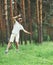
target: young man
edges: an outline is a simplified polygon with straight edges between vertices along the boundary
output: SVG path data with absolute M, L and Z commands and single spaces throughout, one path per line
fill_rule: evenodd
M 25 33 L 30 34 L 31 34 L 31 33 L 25 30 L 22 25 L 21 26 L 22 20 L 21 15 L 20 15 L 13 17 L 13 19 L 14 23 L 15 21 L 12 31 L 9 42 L 8 43 L 7 48 L 5 52 L 6 53 L 7 53 L 11 45 L 11 41 L 12 43 L 15 39 L 16 47 L 17 51 L 18 49 L 19 37 L 20 30 L 23 30 Z M 17 17 L 18 21 L 16 19 Z

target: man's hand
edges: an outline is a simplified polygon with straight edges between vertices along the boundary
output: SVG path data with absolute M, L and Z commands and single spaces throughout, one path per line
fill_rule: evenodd
M 30 35 L 33 35 L 33 32 L 30 32 Z
M 23 15 L 19 14 L 18 17 L 21 17 Z
M 11 17 L 14 19 L 21 17 L 21 14 L 17 15 L 19 16 Z

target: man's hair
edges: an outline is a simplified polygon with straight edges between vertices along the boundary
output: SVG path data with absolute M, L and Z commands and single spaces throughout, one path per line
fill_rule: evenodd
M 22 20 L 22 18 L 20 17 L 17 19 Z

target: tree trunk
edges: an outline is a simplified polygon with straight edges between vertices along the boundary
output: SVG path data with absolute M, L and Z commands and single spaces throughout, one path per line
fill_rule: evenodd
M 16 2 L 18 1 L 14 0 L 14 15 L 16 16 L 18 14 L 17 9 L 17 3 Z
M 38 42 L 39 40 L 39 24 L 38 26 L 39 22 L 39 0 L 36 0 L 36 16 L 38 28 Z
M 8 43 L 9 37 L 10 34 L 9 33 L 9 28 L 8 17 L 7 5 L 7 0 L 4 0 L 4 7 L 5 15 L 6 27 L 6 39 Z
M 23 17 L 23 0 L 20 1 L 21 11 Z M 21 30 L 20 33 L 20 40 L 21 44 L 23 44 L 22 35 L 23 34 Z
M 32 34 L 32 23 L 31 14 L 31 10 L 30 3 L 31 5 L 30 0 L 26 0 L 28 1 L 28 17 L 29 21 L 30 31 Z M 30 35 L 30 44 L 32 40 L 32 35 Z
M 25 10 L 25 0 L 21 0 L 21 6 L 22 10 L 21 8 L 22 12 L 22 13 L 24 24 L 25 30 L 26 28 L 26 21 Z M 25 44 L 27 44 L 26 35 L 26 33 L 24 36 Z
M 38 42 L 41 43 L 43 39 L 42 36 L 42 0 L 39 1 L 39 0 L 36 1 L 37 7 L 37 18 L 38 30 Z
M 39 42 L 41 43 L 43 40 L 42 29 L 42 0 L 40 0 L 40 19 L 39 23 L 40 21 L 39 28 L 40 28 L 39 31 Z
M 2 26 L 3 28 L 2 21 L 2 3 L 1 5 L 2 0 L 0 2 L 0 41 L 2 44 L 3 47 L 3 34 L 2 31 L 3 33 L 3 29 Z
M 10 0 L 10 13 L 11 25 L 11 29 L 12 29 L 14 22 L 12 22 L 13 20 L 12 19 L 13 15 L 13 11 L 12 0 Z

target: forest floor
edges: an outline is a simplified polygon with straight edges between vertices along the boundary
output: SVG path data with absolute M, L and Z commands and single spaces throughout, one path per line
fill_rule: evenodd
M 53 65 L 53 42 L 42 42 L 44 43 L 37 45 L 39 44 L 33 44 L 35 43 L 25 45 L 21 45 L 20 44 L 19 49 L 16 53 L 16 49 L 14 45 L 12 45 L 12 47 L 6 55 L 5 53 L 6 45 L 3 46 L 3 48 L 0 44 L 0 65 Z

